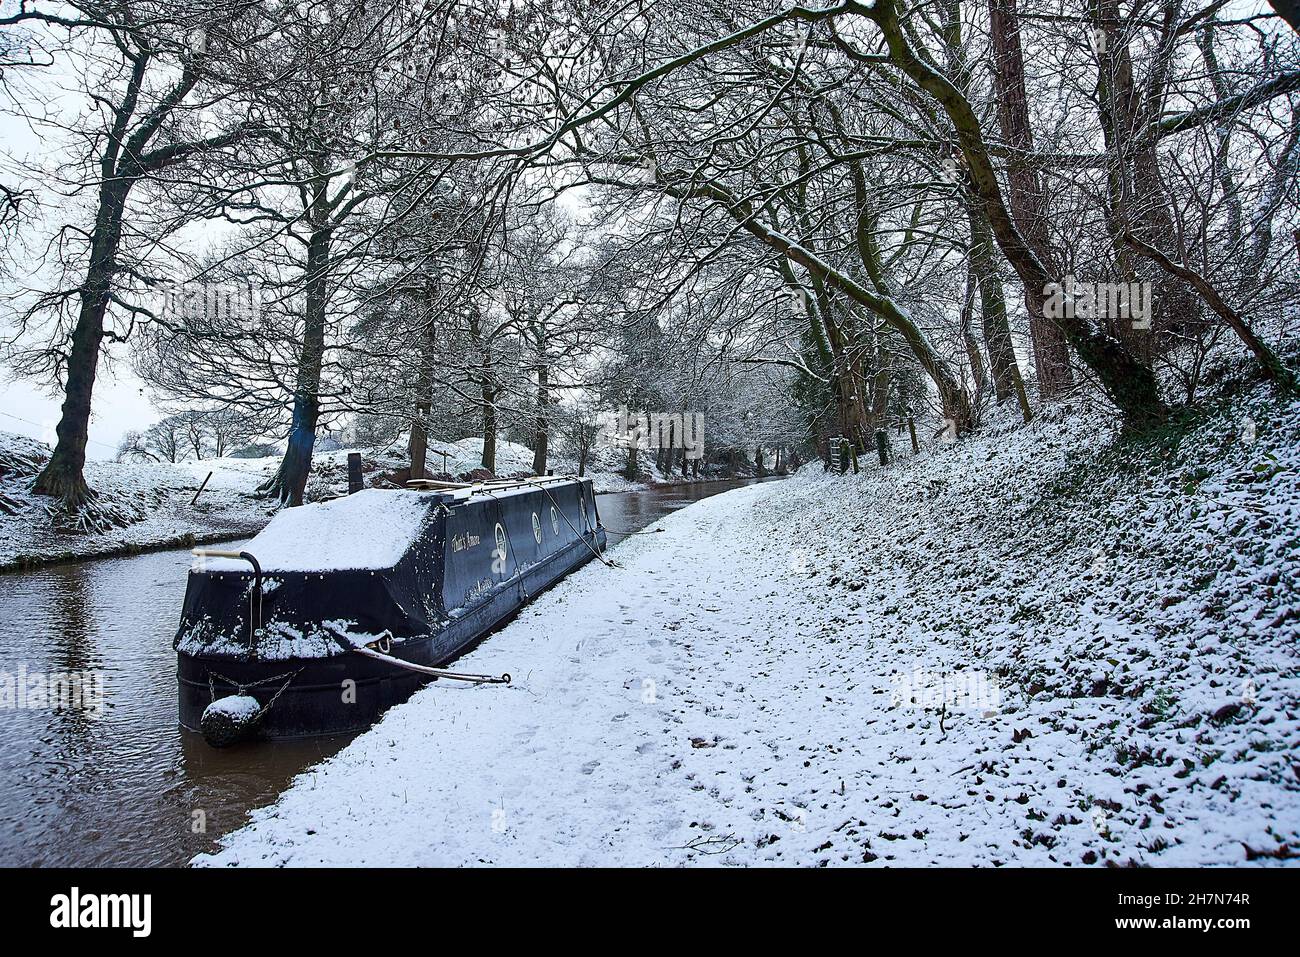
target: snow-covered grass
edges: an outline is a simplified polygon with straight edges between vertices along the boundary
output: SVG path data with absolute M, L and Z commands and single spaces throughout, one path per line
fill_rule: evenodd
M 1300 853 L 1300 681 L 1296 643 L 1300 614 L 1295 584 L 1300 548 L 1300 403 L 1280 404 L 1261 388 L 1215 404 L 1203 417 L 1140 442 L 1119 441 L 1104 413 L 1050 408 L 1027 428 L 1002 419 L 957 446 L 932 446 L 885 469 L 866 463 L 862 475 L 824 475 L 815 464 L 790 481 L 746 487 L 692 505 L 617 548 L 615 570 L 593 563 L 545 595 L 458 665 L 468 671 L 513 673 L 511 687 L 430 686 L 293 786 L 200 865 L 399 864 L 1200 865 L 1277 862 Z
M 69 526 L 69 517 L 50 499 L 29 492 L 35 476 L 50 454 L 49 446 L 24 437 L 0 432 L 0 569 L 252 536 L 277 514 L 277 504 L 258 495 L 258 488 L 275 474 L 281 457 L 190 459 L 175 463 L 87 461 L 86 481 L 98 494 L 97 504 L 109 506 L 123 521 L 121 527 L 92 531 Z M 308 501 L 321 501 L 347 493 L 347 448 L 315 454 L 307 491 Z M 403 463 L 397 458 L 363 449 L 363 467 L 367 481 Z
M 235 459 L 142 464 L 89 461 L 86 465 L 86 479 L 99 495 L 98 503 L 108 506 L 126 525 L 92 533 L 71 526 L 52 500 L 29 492 L 33 479 L 50 454 L 48 446 L 14 434 L 0 433 L 0 461 L 10 462 L 10 470 L 0 470 L 0 501 L 11 502 L 11 508 L 0 508 L 0 570 L 29 564 L 123 553 L 170 545 L 184 545 L 252 534 L 270 519 L 271 505 L 253 496 L 254 489 L 275 469 L 274 459 L 241 460 Z M 210 471 L 213 475 L 197 501 L 191 504 L 196 491 Z

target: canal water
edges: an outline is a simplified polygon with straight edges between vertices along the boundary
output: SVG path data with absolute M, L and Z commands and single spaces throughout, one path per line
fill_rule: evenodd
M 183 864 L 197 853 L 214 849 L 218 837 L 244 824 L 249 810 L 272 803 L 293 777 L 340 750 L 353 736 L 253 744 L 217 751 L 177 725 L 173 642 L 191 557 L 185 549 L 0 575 L 0 672 L 8 674 L 100 672 L 107 692 L 100 713 L 36 708 L 0 708 L 0 866 L 163 866 Z M 597 501 L 603 522 L 612 530 L 637 531 L 670 512 L 753 480 L 681 484 L 651 491 L 601 495 Z M 612 546 L 626 537 L 610 533 Z

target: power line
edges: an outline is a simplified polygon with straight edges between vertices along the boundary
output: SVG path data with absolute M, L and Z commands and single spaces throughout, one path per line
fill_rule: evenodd
M 16 421 L 22 422 L 40 429 L 49 429 L 48 425 L 44 423 L 40 423 L 0 410 L 0 414 Z M 87 438 L 88 443 L 93 444 L 116 451 L 116 447 L 93 439 Z
M 238 475 L 248 478 L 260 478 L 259 473 L 251 470 L 234 469 L 226 467 L 207 464 L 206 466 L 202 460 L 194 460 L 199 466 L 207 468 L 211 471 L 220 471 L 234 475 Z M 0 415 L 42 429 L 49 428 L 45 424 L 37 422 L 0 410 Z M 87 438 L 87 442 L 117 452 L 117 447 L 95 440 Z M 174 466 L 182 464 L 177 462 L 169 463 L 158 462 L 157 464 L 170 464 Z

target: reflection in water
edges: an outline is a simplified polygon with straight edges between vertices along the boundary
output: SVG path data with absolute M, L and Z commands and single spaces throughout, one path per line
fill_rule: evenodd
M 100 715 L 82 710 L 0 709 L 0 865 L 175 865 L 212 846 L 217 836 L 241 824 L 248 809 L 271 802 L 298 771 L 340 749 L 347 737 L 215 751 L 176 724 L 175 658 L 171 646 L 179 616 L 190 556 L 180 550 L 0 576 L 0 670 L 9 674 L 97 671 L 102 674 L 107 699 Z
M 172 647 L 191 556 L 181 550 L 0 575 L 0 673 L 101 672 L 107 695 L 101 715 L 78 710 L 0 708 L 0 865 L 177 865 L 214 846 L 217 838 L 244 823 L 248 810 L 271 803 L 295 775 L 339 751 L 353 736 L 253 744 L 217 751 L 176 724 L 175 656 Z M 693 483 L 652 492 L 599 496 L 601 519 L 612 529 L 635 530 L 688 503 L 748 482 Z M 625 537 L 610 533 L 611 545 Z
M 617 534 L 615 530 L 635 531 L 645 527 L 664 515 L 704 498 L 732 489 L 762 481 L 773 481 L 778 479 L 773 478 L 763 480 L 743 479 L 701 483 L 697 482 L 665 487 L 648 492 L 633 492 L 597 496 L 597 506 L 602 523 L 609 529 L 609 543 L 614 545 L 628 537 Z

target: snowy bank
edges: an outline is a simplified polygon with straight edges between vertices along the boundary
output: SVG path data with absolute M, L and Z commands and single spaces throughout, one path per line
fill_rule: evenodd
M 1277 862 L 1300 851 L 1299 601 L 1295 590 L 1300 522 L 1300 405 L 1280 406 L 1258 389 L 1195 424 L 1137 444 L 1117 442 L 1104 415 L 1049 412 L 1027 428 L 996 422 L 972 440 L 840 478 L 811 467 L 790 481 L 748 487 L 704 500 L 657 523 L 664 533 L 633 538 L 616 550 L 618 569 L 593 563 L 535 602 L 458 666 L 468 671 L 513 673 L 511 687 L 427 687 L 334 757 L 306 774 L 199 865 L 711 864 L 1200 865 Z
M 129 553 L 165 547 L 190 545 L 249 536 L 265 525 L 274 509 L 252 493 L 272 472 L 277 462 L 270 459 L 224 459 L 145 464 L 87 461 L 86 479 L 99 495 L 98 504 L 109 508 L 121 526 L 98 532 L 70 526 L 54 500 L 30 493 L 31 484 L 50 453 L 48 446 L 15 434 L 0 433 L 0 460 L 9 464 L 0 470 L 0 536 L 0 571 L 31 565 Z M 193 499 L 210 471 L 213 475 L 197 499 Z

